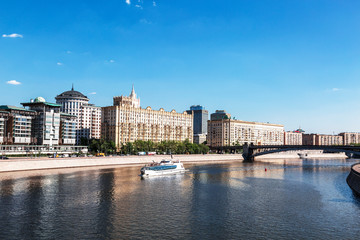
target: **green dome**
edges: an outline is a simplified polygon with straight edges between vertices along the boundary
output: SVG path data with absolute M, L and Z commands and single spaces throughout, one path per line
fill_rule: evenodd
M 42 97 L 39 97 L 35 98 L 34 102 L 38 103 L 42 102 L 46 102 L 44 98 Z

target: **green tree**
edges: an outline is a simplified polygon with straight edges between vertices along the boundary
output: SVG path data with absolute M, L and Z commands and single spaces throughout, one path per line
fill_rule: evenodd
M 104 139 L 92 139 L 89 145 L 90 152 L 97 153 L 102 152 L 106 154 L 111 154 L 116 152 L 116 146 L 114 142 L 112 141 L 108 141 Z

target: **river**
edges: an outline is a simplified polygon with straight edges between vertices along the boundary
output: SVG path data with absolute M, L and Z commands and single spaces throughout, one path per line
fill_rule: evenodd
M 247 163 L 238 162 L 191 164 L 184 164 L 189 170 L 186 174 L 142 179 L 138 176 L 140 167 L 92 168 L 33 171 L 0 174 L 0 239 L 193 239 L 357 239 L 360 235 L 360 199 L 355 196 L 345 182 L 351 166 L 360 160 L 284 160 Z

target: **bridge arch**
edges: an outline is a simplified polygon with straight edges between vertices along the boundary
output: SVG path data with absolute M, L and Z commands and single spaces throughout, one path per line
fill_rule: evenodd
M 285 149 L 277 149 L 265 151 L 253 154 L 252 156 L 255 157 L 263 155 L 267 155 L 268 154 L 281 152 L 292 151 L 312 150 L 326 150 L 326 151 L 335 153 L 336 152 L 344 152 L 350 154 L 357 154 L 359 155 L 360 153 L 356 151 L 340 149 L 326 149 L 322 148 L 316 149 L 313 148 L 309 149 L 304 149 L 292 148 L 289 148 Z
M 245 144 L 243 147 L 243 156 L 245 161 L 253 161 L 255 157 L 263 155 L 272 153 L 289 151 L 310 150 L 324 150 L 330 152 L 343 152 L 347 154 L 349 154 L 360 155 L 360 147 L 354 146 L 316 146 L 310 145 L 312 146 L 296 145 L 291 146 L 289 145 L 279 145 L 267 146 L 249 145 Z

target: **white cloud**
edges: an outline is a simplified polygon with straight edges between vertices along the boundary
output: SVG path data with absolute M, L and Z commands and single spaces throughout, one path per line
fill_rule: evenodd
M 134 6 L 141 9 L 143 9 L 141 5 L 137 4 Z
M 145 19 L 140 19 L 139 22 L 145 24 L 151 24 L 151 22 Z
M 66 51 L 67 54 L 71 54 L 73 52 L 69 51 Z
M 130 0 L 126 0 L 126 2 L 129 6 L 131 4 Z
M 153 6 L 156 7 L 157 6 L 155 1 L 153 1 Z
M 342 89 L 336 88 L 332 88 L 333 93 L 334 92 L 339 91 Z
M 23 35 L 15 33 L 11 34 L 6 35 L 8 34 L 3 34 L 2 37 L 7 38 L 23 38 Z
M 57 62 L 58 67 L 59 66 L 62 66 L 64 64 L 60 62 Z
M 15 80 L 11 80 L 6 82 L 8 83 L 7 84 L 15 85 L 19 85 L 22 83 Z
M 95 95 L 96 93 L 97 92 L 93 92 L 89 93 L 89 95 Z
M 113 59 L 109 60 L 110 63 L 114 63 L 115 61 L 116 60 L 111 60 Z

